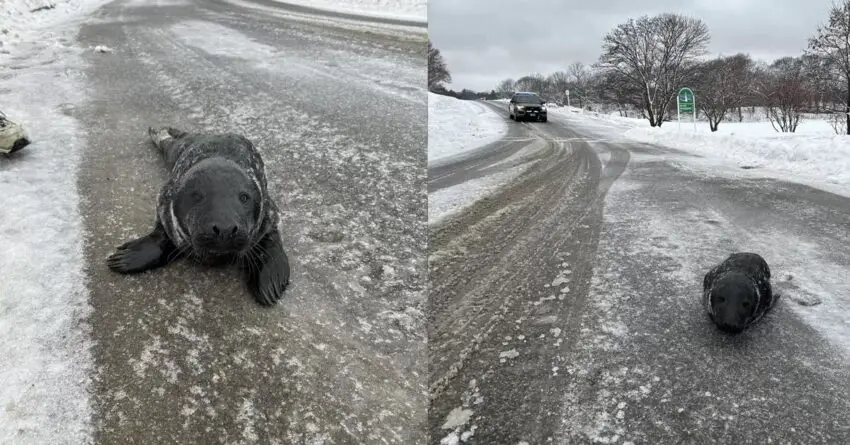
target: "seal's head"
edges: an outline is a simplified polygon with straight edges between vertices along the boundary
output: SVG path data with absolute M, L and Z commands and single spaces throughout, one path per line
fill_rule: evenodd
M 203 259 L 213 260 L 217 258 L 245 254 L 251 247 L 251 241 L 257 226 L 261 223 L 262 209 L 262 192 L 257 181 L 246 173 L 246 169 L 231 161 L 213 158 L 200 162 L 187 171 L 174 198 L 174 216 L 185 231 L 185 237 L 195 255 Z
M 721 330 L 731 333 L 740 333 L 754 319 L 760 298 L 757 287 L 750 277 L 742 273 L 730 272 L 718 278 L 710 290 L 709 298 L 714 321 Z

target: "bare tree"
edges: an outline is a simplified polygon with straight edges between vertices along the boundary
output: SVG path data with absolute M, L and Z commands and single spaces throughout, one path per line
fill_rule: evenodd
M 570 84 L 571 96 L 577 98 L 579 108 L 584 108 L 588 93 L 591 73 L 587 67 L 580 62 L 575 62 L 569 66 Z
M 643 97 L 642 90 L 634 84 L 631 80 L 621 73 L 617 71 L 599 71 L 594 76 L 593 82 L 595 94 L 601 101 L 616 104 L 618 112 L 624 117 L 628 116 L 627 112 L 631 109 L 643 110 L 642 106 Z
M 510 97 L 515 90 L 516 82 L 512 79 L 505 79 L 498 84 L 495 90 L 501 98 L 506 98 Z
M 845 0 L 830 9 L 828 24 L 819 27 L 815 36 L 810 38 L 808 52 L 823 57 L 829 62 L 829 66 L 835 69 L 835 77 L 841 81 L 844 87 L 844 96 L 842 102 L 844 106 L 846 134 L 850 134 L 850 0 Z
M 801 57 L 802 65 L 806 77 L 811 85 L 812 91 L 811 103 L 809 107 L 814 113 L 827 112 L 831 113 L 837 111 L 834 104 L 840 104 L 844 102 L 842 93 L 841 82 L 837 80 L 840 76 L 832 61 L 819 55 L 810 53 L 806 53 Z M 844 110 L 844 105 L 842 105 L 840 110 Z
M 517 91 L 525 91 L 541 93 L 546 89 L 546 78 L 541 74 L 536 73 L 519 78 L 516 82 L 515 87 Z
M 549 75 L 546 79 L 547 89 L 546 96 L 554 101 L 556 98 L 559 103 L 566 104 L 565 90 L 569 88 L 570 82 L 568 73 L 564 71 L 558 71 Z
M 428 45 L 428 85 L 429 91 L 434 91 L 444 83 L 451 83 L 451 75 L 439 50 L 440 49 L 435 48 L 429 38 Z
M 739 107 L 747 96 L 751 83 L 752 61 L 747 55 L 739 54 L 734 56 L 723 58 L 718 58 L 701 64 L 695 74 L 696 94 L 701 98 L 697 102 L 698 109 L 708 118 L 710 128 L 712 132 L 716 132 L 720 122 L 726 117 L 728 112 Z
M 764 75 L 760 76 L 761 81 L 759 88 L 766 107 L 766 113 L 774 129 L 778 132 L 795 132 L 801 120 L 806 105 L 810 99 L 811 93 L 810 88 L 806 80 L 801 61 L 791 57 L 786 57 L 778 60 L 772 64 Z
M 661 125 L 678 89 L 689 74 L 698 57 L 704 54 L 710 37 L 707 27 L 701 20 L 668 13 L 652 17 L 644 16 L 636 20 L 632 19 L 618 26 L 604 37 L 600 65 L 610 70 L 616 72 L 630 83 L 642 91 L 642 108 L 652 127 Z

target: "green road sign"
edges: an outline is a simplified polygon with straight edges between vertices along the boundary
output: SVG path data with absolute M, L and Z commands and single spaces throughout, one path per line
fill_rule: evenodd
M 692 90 L 686 87 L 679 90 L 677 99 L 680 112 L 694 112 L 694 94 Z

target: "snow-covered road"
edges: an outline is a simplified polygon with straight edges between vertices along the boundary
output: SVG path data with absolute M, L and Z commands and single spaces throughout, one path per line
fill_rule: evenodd
M 512 152 L 523 136 L 548 141 L 548 146 L 523 174 L 432 227 L 429 242 L 429 338 L 432 402 L 429 418 L 433 443 L 588 443 L 637 444 L 650 443 L 847 443 L 850 439 L 850 324 L 850 286 L 845 276 L 850 264 L 850 200 L 841 193 L 831 193 L 796 182 L 811 183 L 811 162 L 768 172 L 741 168 L 688 136 L 692 150 L 677 147 L 671 135 L 663 145 L 643 143 L 630 125 L 568 113 L 551 113 L 549 124 L 515 124 L 503 142 L 489 145 L 490 150 L 440 167 L 438 185 L 429 177 L 429 192 L 477 178 Z M 783 295 L 778 309 L 758 325 L 733 340 L 710 324 L 700 305 L 702 275 L 732 251 L 754 251 L 763 254 L 773 269 L 775 288 Z M 830 154 L 800 160 L 823 159 L 827 165 Z M 833 181 L 822 188 L 842 187 Z

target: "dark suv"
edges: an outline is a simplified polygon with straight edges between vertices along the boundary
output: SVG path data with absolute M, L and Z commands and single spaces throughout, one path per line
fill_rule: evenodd
M 510 118 L 516 121 L 527 120 L 536 120 L 542 122 L 547 122 L 547 110 L 545 103 L 538 94 L 529 92 L 516 92 L 511 98 L 509 104 L 509 112 Z

